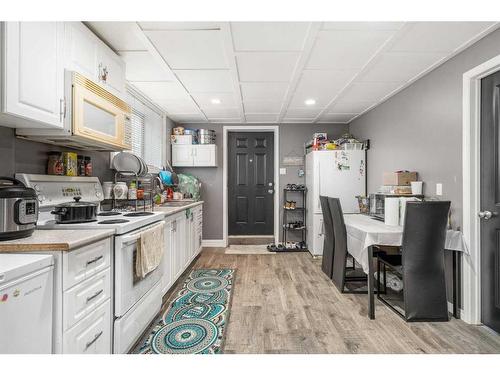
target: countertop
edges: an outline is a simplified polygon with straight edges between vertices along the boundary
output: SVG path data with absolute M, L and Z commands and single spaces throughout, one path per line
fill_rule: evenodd
M 73 249 L 114 235 L 114 230 L 107 229 L 91 230 L 67 230 L 35 230 L 32 236 L 26 238 L 0 242 L 0 252 L 47 251 L 68 251 Z
M 6 241 L 0 241 L 0 252 L 47 251 L 68 251 L 86 244 L 97 241 L 110 236 L 114 235 L 114 230 L 108 229 L 77 230 L 67 229 L 62 230 L 36 230 L 31 237 L 16 240 Z M 165 213 L 165 216 L 169 216 L 193 207 L 203 204 L 203 201 L 198 201 L 194 202 L 186 202 L 186 204 L 181 206 L 155 206 L 154 211 Z
M 204 201 L 198 201 L 194 202 L 186 202 L 186 204 L 181 206 L 174 206 L 174 207 L 166 205 L 155 206 L 154 211 L 157 212 L 161 212 L 165 213 L 165 216 L 169 216 L 185 210 L 200 205 L 204 203 Z

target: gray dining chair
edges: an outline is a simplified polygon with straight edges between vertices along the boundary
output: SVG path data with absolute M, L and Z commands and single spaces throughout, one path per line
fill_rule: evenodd
M 332 216 L 329 203 L 329 198 L 325 196 L 320 196 L 320 201 L 323 217 L 323 229 L 324 239 L 322 261 L 322 271 L 331 279 L 332 277 L 333 263 L 335 248 Z
M 379 291 L 382 278 L 386 290 L 386 269 L 388 268 L 403 280 L 402 304 L 403 314 L 395 307 L 395 303 L 391 304 L 387 295 L 378 294 L 377 298 L 406 321 L 449 321 L 447 304 L 444 263 L 444 248 L 446 236 L 446 229 L 450 205 L 450 201 L 426 201 L 422 202 L 407 202 L 402 244 L 399 255 L 377 254 L 377 269 L 383 271 L 383 277 L 378 276 Z

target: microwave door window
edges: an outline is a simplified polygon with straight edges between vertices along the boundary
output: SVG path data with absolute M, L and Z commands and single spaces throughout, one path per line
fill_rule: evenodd
M 93 132 L 97 132 L 113 137 L 117 137 L 116 130 L 116 122 L 115 115 L 87 101 L 84 101 L 84 127 L 93 131 Z

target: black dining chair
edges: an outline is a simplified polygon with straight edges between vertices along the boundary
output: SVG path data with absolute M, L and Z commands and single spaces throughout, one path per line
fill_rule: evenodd
M 320 201 L 323 217 L 323 231 L 324 239 L 322 261 L 322 270 L 331 280 L 332 276 L 334 253 L 334 237 L 332 217 L 329 204 L 328 197 L 324 196 L 320 196 Z
M 450 201 L 425 201 L 423 202 L 407 202 L 406 213 L 404 224 L 402 244 L 400 254 L 393 255 L 377 254 L 377 270 L 383 272 L 383 277 L 378 276 L 379 291 L 382 278 L 386 289 L 387 268 L 401 278 L 403 283 L 402 302 L 402 313 L 396 307 L 396 303 L 391 304 L 387 293 L 384 298 L 381 294 L 376 295 L 378 299 L 407 321 L 449 321 L 447 302 L 444 263 L 444 250 L 447 222 L 450 205 Z M 392 302 L 397 302 L 393 298 Z
M 332 274 L 332 280 L 341 293 L 367 293 L 367 291 L 358 289 L 346 290 L 346 282 L 366 282 L 367 278 L 366 274 L 362 273 L 357 276 L 354 271 L 347 275 L 346 271 L 350 269 L 355 271 L 355 267 L 347 267 L 348 252 L 347 243 L 347 233 L 345 225 L 341 203 L 339 198 L 330 198 L 329 196 L 328 200 L 332 218 L 334 242 L 334 252 Z M 353 258 L 353 264 L 355 262 Z

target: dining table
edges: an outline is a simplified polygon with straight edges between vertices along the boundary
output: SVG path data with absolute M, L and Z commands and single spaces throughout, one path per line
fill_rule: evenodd
M 374 285 L 373 246 L 391 246 L 400 247 L 403 239 L 403 226 L 398 226 L 388 225 L 380 220 L 365 214 L 343 214 L 347 236 L 347 244 L 348 252 L 362 268 L 367 275 L 368 303 L 368 315 L 370 319 L 375 319 Z M 461 231 L 447 229 L 444 250 L 452 251 L 453 261 L 453 317 L 459 318 L 458 300 L 460 281 L 459 265 L 460 260 L 459 253 L 469 253 Z

